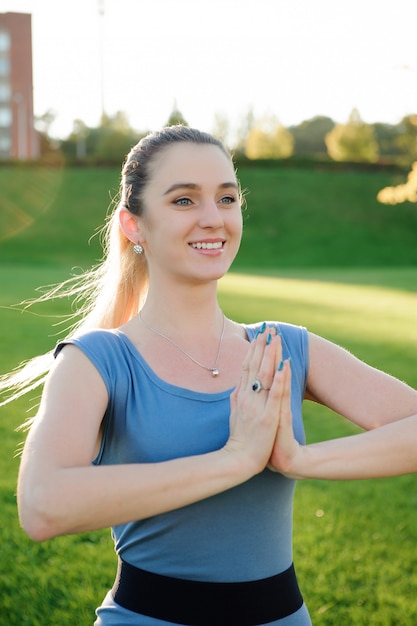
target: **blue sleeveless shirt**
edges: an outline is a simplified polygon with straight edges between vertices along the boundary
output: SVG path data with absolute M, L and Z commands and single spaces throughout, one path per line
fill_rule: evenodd
M 240 582 L 267 578 L 287 569 L 292 564 L 292 509 L 295 481 L 267 469 L 246 482 L 222 493 L 173 511 L 114 527 L 112 531 L 116 552 L 126 561 L 142 569 L 164 575 L 192 580 L 219 582 Z M 105 384 L 109 399 L 104 419 L 101 446 L 93 464 L 154 463 L 177 458 L 207 453 L 224 447 L 229 435 L 230 395 L 233 389 L 217 393 L 202 393 L 169 384 L 156 375 L 126 335 L 118 330 L 94 330 L 65 342 L 78 346 L 98 370 Z M 292 379 L 291 399 L 294 435 L 301 444 L 305 441 L 302 417 L 302 403 L 306 385 L 308 368 L 308 333 L 304 328 L 282 323 L 273 323 L 282 334 L 283 358 L 291 357 Z M 109 593 L 97 613 L 96 626 L 162 626 L 170 623 L 134 613 L 118 606 Z M 311 624 L 305 605 L 295 614 L 272 623 L 281 626 L 307 626 Z M 253 339 L 261 324 L 244 325 L 249 341 Z

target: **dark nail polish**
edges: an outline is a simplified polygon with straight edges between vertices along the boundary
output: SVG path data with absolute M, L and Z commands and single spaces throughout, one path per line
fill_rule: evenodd
M 266 345 L 269 345 L 271 343 L 272 337 L 271 333 L 268 333 L 266 341 Z
M 284 361 L 282 359 L 279 364 L 277 369 L 278 371 L 282 371 L 284 365 Z

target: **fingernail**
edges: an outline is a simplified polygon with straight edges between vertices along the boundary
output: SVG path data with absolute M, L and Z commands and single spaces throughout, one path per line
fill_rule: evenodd
M 284 361 L 282 359 L 279 364 L 277 369 L 278 371 L 282 371 L 284 365 Z
M 272 339 L 272 337 L 271 333 L 268 333 L 266 341 L 266 345 L 269 345 Z
M 256 336 L 257 336 L 265 332 L 266 328 L 266 322 L 264 322 L 258 330 L 256 334 Z

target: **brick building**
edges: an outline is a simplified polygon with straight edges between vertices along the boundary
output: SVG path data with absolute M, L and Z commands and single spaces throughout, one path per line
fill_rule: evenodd
M 24 160 L 37 158 L 39 154 L 39 143 L 37 134 L 34 128 L 33 99 L 32 50 L 31 14 L 9 12 L 0 14 L 0 159 L 15 159 Z

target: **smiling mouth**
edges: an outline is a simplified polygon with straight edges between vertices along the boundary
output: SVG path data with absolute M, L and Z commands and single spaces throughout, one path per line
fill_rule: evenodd
M 197 249 L 217 250 L 222 248 L 224 244 L 224 242 L 220 241 L 218 242 L 198 242 L 189 244 L 192 248 Z

